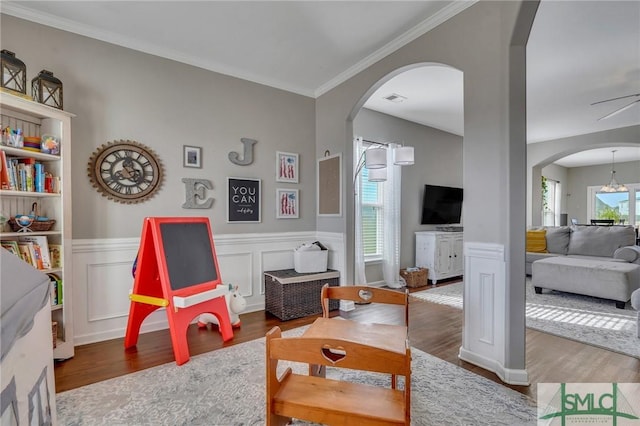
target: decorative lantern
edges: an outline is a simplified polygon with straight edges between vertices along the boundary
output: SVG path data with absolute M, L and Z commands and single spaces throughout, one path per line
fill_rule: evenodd
M 0 66 L 2 75 L 1 82 L 1 87 L 7 89 L 27 95 L 26 94 L 26 66 L 22 61 L 15 57 L 15 53 L 7 50 L 1 50 L 0 55 Z
M 63 109 L 63 86 L 61 81 L 53 76 L 52 72 L 43 69 L 31 82 L 32 88 L 32 96 L 33 100 L 46 105 L 60 109 Z

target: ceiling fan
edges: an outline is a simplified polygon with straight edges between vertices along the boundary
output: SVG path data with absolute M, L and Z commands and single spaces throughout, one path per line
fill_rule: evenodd
M 592 103 L 591 106 L 599 104 L 613 101 L 623 99 L 634 97 L 638 97 L 639 98 L 626 105 L 617 109 L 614 111 L 598 119 L 598 121 L 602 120 L 607 119 L 624 111 L 632 107 L 640 102 L 640 93 L 639 93 L 618 97 L 613 98 Z

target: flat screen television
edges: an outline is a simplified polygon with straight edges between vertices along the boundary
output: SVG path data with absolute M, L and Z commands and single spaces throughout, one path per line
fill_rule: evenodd
M 421 220 L 421 224 L 458 224 L 461 220 L 461 216 L 463 197 L 463 188 L 450 187 L 430 185 L 426 184 L 424 189 Z

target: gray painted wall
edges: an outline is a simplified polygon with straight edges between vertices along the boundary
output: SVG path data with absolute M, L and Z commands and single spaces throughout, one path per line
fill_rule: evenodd
M 462 152 L 462 137 L 367 109 L 362 109 L 354 119 L 353 126 L 355 136 L 361 136 L 365 139 L 382 142 L 398 142 L 414 147 L 415 165 L 402 167 L 402 206 L 401 247 L 400 266 L 403 268 L 415 265 L 415 239 L 414 232 L 434 229 L 436 226 L 420 225 L 423 189 L 426 184 L 462 187 L 463 183 L 462 167 L 463 163 Z
M 12 51 L 27 65 L 27 78 L 31 79 L 42 69 L 48 69 L 63 82 L 64 109 L 78 115 L 72 121 L 73 239 L 131 237 L 140 236 L 142 220 L 147 216 L 208 216 L 214 233 L 250 233 L 286 231 L 306 231 L 315 229 L 315 108 L 313 99 L 175 62 L 8 16 L 2 14 L 1 47 Z M 151 147 L 159 156 L 165 168 L 165 182 L 159 193 L 147 202 L 131 205 L 120 204 L 103 197 L 90 185 L 86 169 L 91 154 L 102 144 L 118 139 L 131 139 Z M 226 224 L 226 180 L 227 176 L 262 178 L 262 224 Z M 213 189 L 206 193 L 215 200 L 211 209 L 182 209 L 185 193 L 182 177 L 205 179 L 212 181 Z M 275 183 L 275 151 L 300 153 L 300 184 Z M 275 219 L 275 190 L 279 187 L 300 189 L 300 219 Z M 230 151 L 243 152 L 241 137 L 256 139 L 253 164 L 244 167 L 233 164 L 226 158 Z M 182 149 L 183 144 L 203 147 L 202 169 L 183 168 Z

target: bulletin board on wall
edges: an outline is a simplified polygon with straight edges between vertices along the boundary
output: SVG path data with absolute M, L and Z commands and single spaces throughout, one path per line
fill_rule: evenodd
M 340 152 L 339 154 L 329 155 L 317 160 L 317 212 L 318 216 L 342 216 L 342 156 Z

